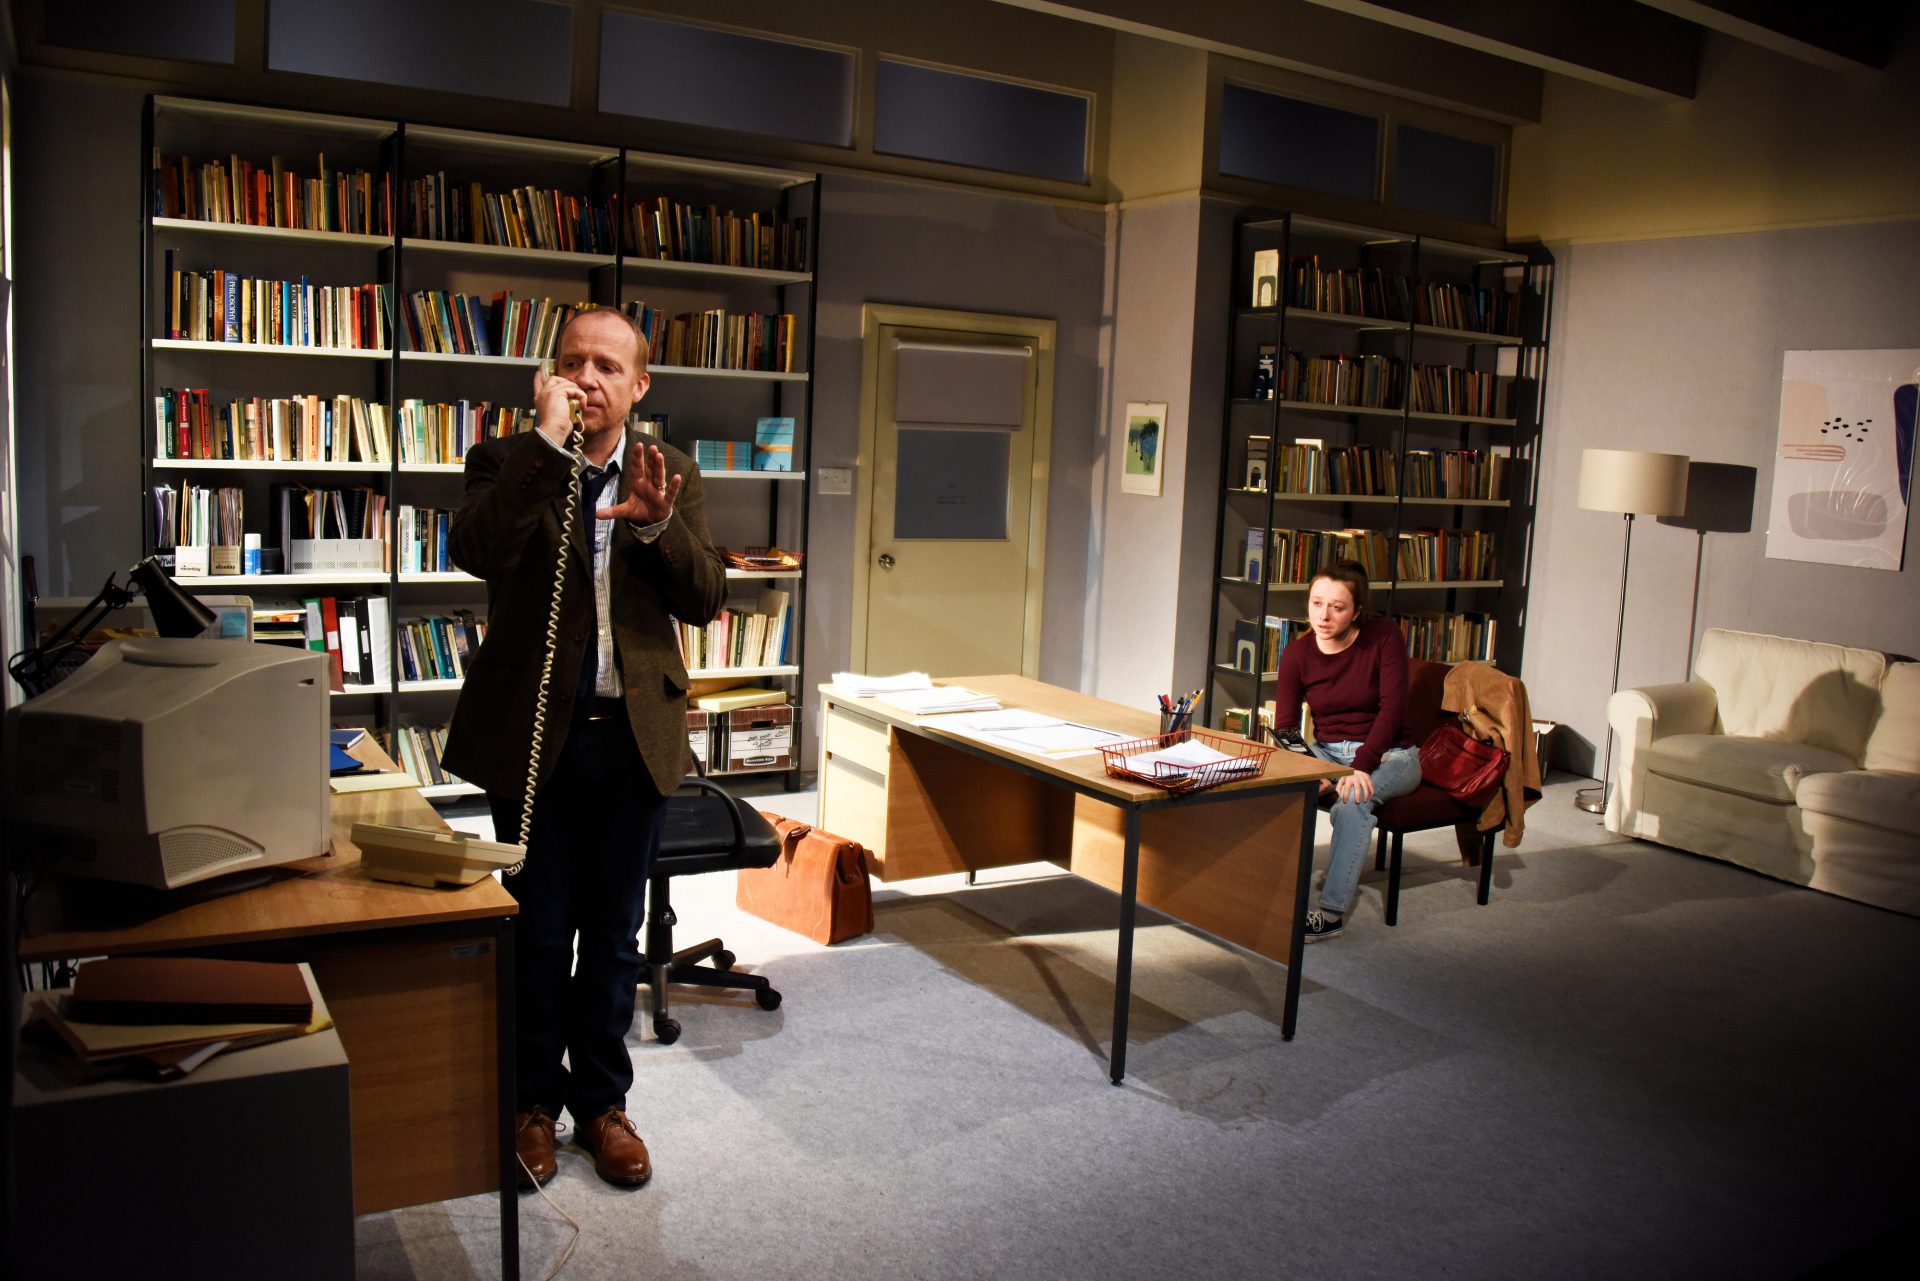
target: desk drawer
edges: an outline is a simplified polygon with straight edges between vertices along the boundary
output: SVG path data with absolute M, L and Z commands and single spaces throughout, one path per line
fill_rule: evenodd
M 828 756 L 841 756 L 884 778 L 889 770 L 889 727 L 884 722 L 864 716 L 836 705 L 829 705 L 825 712 L 823 747 Z

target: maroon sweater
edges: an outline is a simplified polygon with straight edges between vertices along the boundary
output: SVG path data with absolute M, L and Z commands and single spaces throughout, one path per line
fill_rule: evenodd
M 1354 769 L 1372 773 L 1387 750 L 1412 744 L 1405 722 L 1408 682 L 1408 655 L 1402 632 L 1391 619 L 1377 618 L 1362 623 L 1353 644 L 1338 654 L 1324 654 L 1311 630 L 1288 644 L 1279 661 L 1275 689 L 1275 729 L 1296 728 L 1299 722 L 1298 709 L 1303 699 L 1312 711 L 1315 739 L 1324 742 L 1359 740 L 1363 744 L 1354 757 Z

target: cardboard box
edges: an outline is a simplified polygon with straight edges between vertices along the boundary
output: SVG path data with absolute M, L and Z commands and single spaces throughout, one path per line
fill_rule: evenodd
M 687 726 L 691 750 L 703 768 L 711 768 L 713 762 L 710 750 L 713 734 L 713 714 L 703 710 L 689 709 L 686 714 Z
M 724 724 L 723 751 L 724 769 L 730 771 L 792 768 L 795 758 L 797 708 L 789 704 L 748 708 L 718 714 L 717 719 Z

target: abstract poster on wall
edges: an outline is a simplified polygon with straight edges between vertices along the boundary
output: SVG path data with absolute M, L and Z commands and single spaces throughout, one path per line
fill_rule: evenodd
M 1167 432 L 1167 405 L 1163 403 L 1135 403 L 1126 405 L 1127 430 L 1121 492 L 1159 496 L 1162 492 L 1162 465 Z
M 1766 553 L 1771 558 L 1899 571 L 1902 566 L 1913 468 L 1916 404 L 1920 399 L 1920 350 L 1787 351 L 1784 357 L 1780 417 Z

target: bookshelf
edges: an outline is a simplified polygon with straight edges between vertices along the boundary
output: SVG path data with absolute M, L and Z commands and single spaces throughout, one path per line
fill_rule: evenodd
M 531 426 L 532 378 L 575 305 L 623 306 L 644 316 L 655 342 L 651 387 L 635 418 L 693 456 L 697 440 L 733 441 L 749 461 L 760 419 L 790 419 L 786 472 L 704 467 L 709 525 L 719 546 L 805 548 L 818 176 L 581 142 L 472 132 L 423 123 L 342 117 L 155 95 L 146 105 L 142 304 L 144 539 L 153 551 L 181 538 L 260 533 L 264 552 L 283 551 L 281 511 L 293 522 L 307 490 L 340 495 L 341 532 L 377 539 L 378 564 L 294 573 L 290 546 L 275 567 L 222 564 L 224 542 L 207 552 L 208 574 L 180 573 L 195 589 L 275 601 L 331 600 L 369 630 L 370 671 L 342 697 L 372 696 L 356 719 L 418 749 L 447 721 L 462 681 L 448 640 L 478 644 L 486 613 L 483 584 L 444 561 L 443 530 L 461 501 L 465 451 L 474 441 Z M 805 566 L 793 570 L 729 570 L 730 608 L 742 613 L 784 596 L 786 642 L 754 655 L 781 660 L 692 670 L 696 684 L 738 678 L 775 682 L 800 704 Z M 440 782 L 433 762 L 434 796 L 472 792 L 458 781 Z
M 1230 709 L 1257 709 L 1270 697 L 1278 651 L 1304 629 L 1306 583 L 1325 560 L 1346 556 L 1367 565 L 1375 607 L 1399 621 L 1414 656 L 1452 662 L 1476 658 L 1515 672 L 1520 663 L 1553 264 L 1542 250 L 1493 249 L 1294 214 L 1253 214 L 1236 225 L 1216 550 L 1217 580 L 1210 626 L 1205 718 L 1222 726 Z

